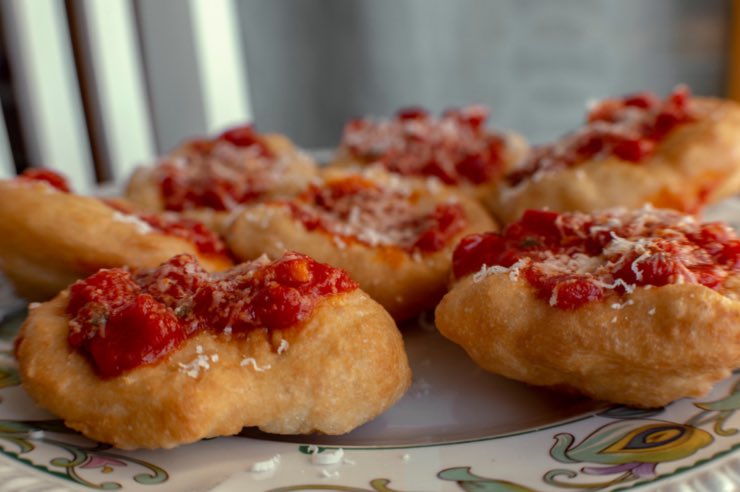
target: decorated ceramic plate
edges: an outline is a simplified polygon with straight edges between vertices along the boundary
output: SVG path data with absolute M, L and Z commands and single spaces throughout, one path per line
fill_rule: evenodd
M 719 384 L 705 398 L 680 400 L 664 408 L 647 411 L 565 397 L 488 374 L 470 362 L 462 350 L 439 336 L 427 317 L 403 329 L 415 380 L 409 392 L 387 413 L 347 435 L 336 437 L 277 437 L 246 428 L 239 436 L 206 440 L 170 450 L 125 452 L 87 439 L 65 427 L 56 417 L 38 408 L 20 386 L 12 355 L 12 337 L 25 315 L 22 305 L 15 303 L 0 287 L 0 491 L 110 490 L 163 492 L 182 491 L 245 491 L 268 492 L 309 491 L 382 492 L 458 491 L 495 492 L 598 490 L 730 491 L 740 489 L 740 372 Z M 740 219 L 740 201 L 730 201 L 714 209 L 706 218 Z

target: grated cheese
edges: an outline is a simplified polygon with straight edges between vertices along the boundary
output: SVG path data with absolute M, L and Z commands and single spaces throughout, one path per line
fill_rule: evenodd
M 315 465 L 333 465 L 337 464 L 341 462 L 344 456 L 344 450 L 341 448 L 332 449 L 326 449 L 322 452 L 311 452 L 311 463 Z
M 347 245 L 340 237 L 336 235 L 332 235 L 332 240 L 335 245 L 341 250 L 342 250 L 346 249 Z
M 491 266 L 489 267 L 484 263 L 479 271 L 474 274 L 473 278 L 473 282 L 477 283 L 481 281 L 486 277 L 493 274 L 498 273 L 502 273 L 510 271 L 505 267 L 497 265 Z
M 202 369 L 208 371 L 211 367 L 211 363 L 215 363 L 218 362 L 219 358 L 218 354 L 211 354 L 210 356 L 204 353 L 204 348 L 200 345 L 196 345 L 196 357 L 188 363 L 178 363 L 179 370 L 194 379 L 199 377 Z
M 610 307 L 615 310 L 620 310 L 629 305 L 634 305 L 634 300 L 630 299 L 625 302 L 620 304 L 621 303 L 612 303 Z
M 339 471 L 335 470 L 329 471 L 331 470 L 323 469 L 321 471 L 321 476 L 325 478 L 338 478 L 340 475 Z
M 40 440 L 44 438 L 46 433 L 42 430 L 33 430 L 28 433 L 27 438 L 33 440 Z
M 255 371 L 259 372 L 263 372 L 267 370 L 271 369 L 271 365 L 267 364 L 263 366 L 259 366 L 255 358 L 251 357 L 247 357 L 242 359 L 240 363 L 240 367 L 245 367 L 251 365 Z
M 280 462 L 281 458 L 280 454 L 276 454 L 270 459 L 253 463 L 250 468 L 250 471 L 254 473 L 262 473 L 272 471 L 274 471 L 277 466 Z
M 280 354 L 284 353 L 289 347 L 289 342 L 285 339 L 281 339 L 280 343 L 277 350 L 277 353 Z

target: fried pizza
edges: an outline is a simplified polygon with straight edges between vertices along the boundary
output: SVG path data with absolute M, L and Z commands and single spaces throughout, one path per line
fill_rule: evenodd
M 243 259 L 255 258 L 261 254 L 276 255 L 287 249 L 299 251 L 317 259 L 347 270 L 363 289 L 388 310 L 396 320 L 402 320 L 434 307 L 444 293 L 451 266 L 451 254 L 457 240 L 468 233 L 495 229 L 495 224 L 478 202 L 457 195 L 438 185 L 436 181 L 406 179 L 377 168 L 369 168 L 362 175 L 336 170 L 293 200 L 262 203 L 248 207 L 234 221 L 225 234 L 227 244 L 236 256 Z
M 75 283 L 52 300 L 32 309 L 16 340 L 16 353 L 23 386 L 39 404 L 62 418 L 67 425 L 94 439 L 123 448 L 168 448 L 205 438 L 238 433 L 245 426 L 253 426 L 277 434 L 345 433 L 380 414 L 400 398 L 410 384 L 410 373 L 400 333 L 386 311 L 359 289 L 346 273 L 293 252 L 273 261 L 263 258 L 211 275 L 190 255 L 178 255 L 155 269 L 134 270 L 123 268 L 103 269 Z
M 224 228 L 233 212 L 245 204 L 270 198 L 293 196 L 306 187 L 309 180 L 317 174 L 316 163 L 293 145 L 286 137 L 276 134 L 260 134 L 250 125 L 232 128 L 211 139 L 191 139 L 169 154 L 163 157 L 153 166 L 139 168 L 131 178 L 126 189 L 126 197 L 140 208 L 150 211 L 172 211 L 196 218 L 218 232 Z
M 591 109 L 584 125 L 556 142 L 534 148 L 520 168 L 508 174 L 499 194 L 489 194 L 488 205 L 504 224 L 517 220 L 525 209 L 546 207 L 561 211 L 591 211 L 613 207 L 639 208 L 645 204 L 692 213 L 740 190 L 740 105 L 732 101 L 693 96 L 685 86 L 678 86 L 664 101 L 648 92 L 598 102 Z
M 527 145 L 523 137 L 513 132 L 506 133 L 489 129 L 485 126 L 490 112 L 485 106 L 475 105 L 448 110 L 440 117 L 435 117 L 422 108 L 407 108 L 400 110 L 392 119 L 376 120 L 365 118 L 356 119 L 346 123 L 334 165 L 363 164 L 380 164 L 389 171 L 406 176 L 425 177 L 435 177 L 445 184 L 458 188 L 464 193 L 480 199 L 494 193 L 502 176 L 511 169 L 525 154 Z
M 700 223 L 691 216 L 672 211 L 647 208 L 629 210 L 615 209 L 591 214 L 528 210 L 521 219 L 505 228 L 503 232 L 472 235 L 460 241 L 453 257 L 455 284 L 436 309 L 437 327 L 443 335 L 462 346 L 475 362 L 487 370 L 534 385 L 574 389 L 593 398 L 640 407 L 657 407 L 682 397 L 702 396 L 740 365 L 740 239 L 723 223 Z

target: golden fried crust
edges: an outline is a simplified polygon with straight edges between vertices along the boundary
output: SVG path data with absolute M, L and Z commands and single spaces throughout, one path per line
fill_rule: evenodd
M 508 132 L 504 135 L 505 145 L 502 160 L 502 176 L 514 169 L 519 162 L 525 157 L 529 149 L 529 144 L 523 136 L 515 132 Z M 479 185 L 463 182 L 448 186 L 461 195 L 471 197 L 487 205 L 490 197 L 497 194 L 501 185 L 500 178 Z M 340 145 L 335 157 L 324 169 L 330 170 L 336 168 L 355 168 L 359 166 L 375 165 L 374 161 L 362 160 L 354 156 L 344 147 Z
M 374 247 L 358 242 L 345 242 L 319 230 L 309 231 L 292 214 L 287 205 L 275 203 L 258 204 L 247 208 L 234 221 L 225 234 L 225 239 L 229 247 L 237 257 L 245 260 L 257 258 L 264 253 L 271 257 L 278 257 L 286 250 L 301 252 L 317 260 L 346 270 L 362 289 L 383 306 L 397 320 L 404 320 L 424 310 L 433 308 L 445 292 L 451 266 L 452 251 L 459 240 L 469 233 L 498 230 L 496 225 L 478 202 L 463 198 L 459 198 L 468 219 L 468 226 L 451 240 L 446 247 L 436 252 L 416 258 L 401 249 L 388 247 Z
M 286 434 L 324 433 L 329 434 L 345 433 L 375 417 L 391 406 L 409 387 L 411 374 L 400 335 L 389 315 L 365 294 L 357 290 L 324 300 L 303 325 L 272 333 L 272 341 L 264 331 L 253 331 L 244 339 L 203 332 L 188 340 L 166 358 L 152 365 L 142 366 L 110 379 L 99 379 L 89 362 L 67 344 L 67 319 L 64 313 L 68 298 L 67 291 L 31 311 L 16 340 L 16 354 L 24 387 L 39 404 L 64 419 L 66 424 L 89 437 L 124 449 L 145 448 L 168 448 L 205 438 L 238 433 L 245 426 L 256 426 L 267 432 Z M 189 374 L 181 365 L 191 364 L 198 356 L 198 346 L 211 366 Z M 287 341 L 287 350 L 277 351 L 281 338 Z M 249 357 L 254 358 L 259 371 L 251 364 L 242 364 Z
M 87 276 L 102 268 L 128 265 L 134 267 L 154 267 L 178 253 L 190 253 L 198 257 L 205 268 L 210 271 L 227 269 L 232 264 L 224 257 L 199 255 L 195 246 L 185 239 L 154 232 L 141 233 L 141 227 L 146 225 L 124 220 L 122 215 L 95 198 L 60 192 L 41 182 L 7 180 L 0 183 L 0 268 L 12 282 L 18 295 L 31 300 L 44 300 L 52 297 L 77 279 Z
M 436 324 L 442 334 L 463 347 L 474 361 L 486 370 L 534 385 L 572 387 L 593 398 L 640 407 L 659 407 L 681 397 L 704 396 L 716 382 L 730 375 L 731 371 L 740 366 L 740 305 L 737 284 L 727 296 L 697 284 L 668 285 L 649 289 L 638 287 L 633 294 L 624 297 L 613 294 L 598 302 L 591 302 L 575 310 L 552 309 L 547 302 L 535 298 L 534 291 L 524 279 L 511 280 L 506 273 L 489 275 L 476 283 L 470 275 L 458 283 L 445 297 L 436 309 Z
M 288 138 L 279 134 L 267 134 L 262 136 L 265 140 L 267 146 L 285 166 L 273 189 L 263 197 L 268 199 L 291 197 L 303 191 L 311 179 L 317 175 L 318 168 L 315 162 L 306 154 L 298 150 Z M 126 187 L 125 196 L 140 209 L 153 212 L 160 212 L 165 210 L 164 200 L 161 196 L 156 166 L 138 167 L 132 175 Z M 218 233 L 223 232 L 238 211 L 220 211 L 207 208 L 194 208 L 183 211 L 181 215 L 200 221 Z M 182 151 L 176 149 L 171 155 L 175 156 L 180 155 Z
M 694 98 L 692 108 L 699 116 L 696 122 L 684 125 L 677 129 L 664 141 L 659 144 L 653 157 L 639 163 L 624 161 L 613 156 L 541 175 L 536 180 L 528 179 L 513 188 L 502 186 L 499 194 L 490 194 L 486 202 L 496 217 L 503 223 L 507 224 L 517 220 L 526 209 L 547 207 L 557 211 L 591 211 L 619 206 L 637 208 L 649 202 L 659 208 L 670 208 L 693 213 L 706 204 L 713 203 L 740 191 L 740 105 L 734 102 L 707 98 Z

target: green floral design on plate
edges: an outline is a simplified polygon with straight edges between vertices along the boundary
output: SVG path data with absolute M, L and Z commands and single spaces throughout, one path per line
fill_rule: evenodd
M 106 475 L 124 467 L 132 467 L 133 479 L 136 483 L 150 485 L 160 484 L 168 480 L 168 473 L 160 467 L 141 460 L 112 451 L 111 446 L 99 443 L 87 444 L 77 444 L 80 440 L 79 435 L 64 426 L 61 421 L 39 421 L 29 422 L 0 420 L 0 450 L 6 455 L 18 461 L 55 476 L 90 488 L 102 490 L 113 490 L 123 488 L 122 484 L 116 481 L 96 480 L 91 477 L 93 471 Z M 36 449 L 38 442 L 53 447 L 65 452 L 67 456 L 57 456 L 49 460 L 48 465 L 39 465 L 27 456 Z M 70 440 L 63 440 L 55 435 L 70 436 Z

